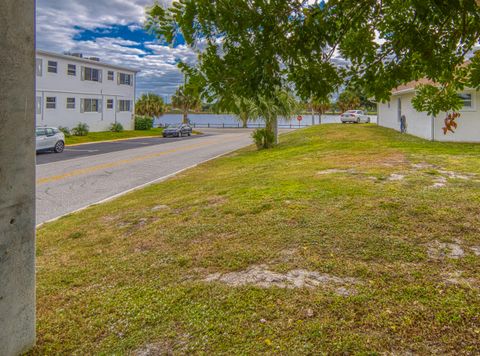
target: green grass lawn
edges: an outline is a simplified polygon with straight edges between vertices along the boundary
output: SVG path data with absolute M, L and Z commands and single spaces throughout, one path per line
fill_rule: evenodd
M 101 132 L 91 132 L 85 136 L 74 136 L 66 137 L 66 144 L 68 145 L 93 142 L 114 140 L 121 139 L 140 137 L 154 136 L 158 136 L 162 135 L 163 128 L 155 128 L 148 130 L 131 130 L 119 132 L 113 132 L 109 131 Z
M 168 181 L 91 208 L 40 228 L 37 237 L 37 261 L 38 339 L 33 354 L 127 354 L 147 350 L 155 354 L 257 354 L 268 353 L 293 354 L 480 354 L 480 145 L 432 143 L 372 125 L 323 125 L 285 135 L 276 149 L 260 151 L 248 148 L 202 165 Z M 306 274 L 309 287 L 296 288 L 286 278 Z

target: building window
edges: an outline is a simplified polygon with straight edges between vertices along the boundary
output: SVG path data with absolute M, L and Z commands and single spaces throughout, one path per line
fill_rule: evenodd
M 114 105 L 114 100 L 112 99 L 107 99 L 107 109 L 113 109 Z
M 465 110 L 473 110 L 474 108 L 473 95 L 470 93 L 462 93 L 458 95 L 459 97 L 462 101 L 463 105 L 462 109 Z
M 108 71 L 108 79 L 109 81 L 113 81 L 114 79 L 114 71 Z
M 56 97 L 46 97 L 46 108 L 49 109 L 56 109 Z
M 118 74 L 118 83 L 121 85 L 132 85 L 132 76 L 131 74 L 119 73 Z
M 118 102 L 119 112 L 127 112 L 131 111 L 131 101 L 129 100 L 119 100 Z
M 36 75 L 38 76 L 42 76 L 43 72 L 43 60 L 39 58 L 36 58 Z
M 72 76 L 76 76 L 76 65 L 70 64 L 68 64 L 68 67 L 67 74 Z
M 75 98 L 67 98 L 66 107 L 68 109 L 75 109 Z
M 48 61 L 48 72 L 51 73 L 57 73 L 57 64 L 59 64 L 55 61 Z
M 83 106 L 82 111 L 83 112 L 99 112 L 100 110 L 99 100 L 97 99 L 82 99 Z
M 85 67 L 83 68 L 82 79 L 88 81 L 93 81 L 100 82 L 102 81 L 101 76 L 101 70 L 93 68 Z

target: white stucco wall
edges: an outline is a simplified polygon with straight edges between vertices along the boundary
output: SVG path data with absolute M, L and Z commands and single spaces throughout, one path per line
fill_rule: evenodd
M 92 131 L 107 131 L 112 123 L 119 122 L 127 131 L 134 128 L 133 119 L 135 95 L 135 72 L 128 69 L 109 65 L 105 63 L 82 59 L 71 56 L 66 57 L 62 55 L 48 54 L 37 52 L 37 66 L 42 66 L 37 69 L 36 98 L 37 102 L 36 115 L 36 126 L 63 126 L 71 129 L 79 123 L 87 123 Z M 81 80 L 82 67 L 88 67 L 102 70 L 102 82 Z M 98 99 L 101 103 L 101 109 L 97 112 L 81 112 L 81 99 Z M 132 75 L 133 80 L 131 85 L 118 84 L 117 77 L 120 72 Z M 119 111 L 117 105 L 118 100 L 131 100 L 131 111 Z M 56 109 L 48 109 L 46 103 L 46 97 L 56 97 Z M 48 61 L 57 61 L 57 73 L 48 73 Z M 68 64 L 76 64 L 76 76 L 67 75 Z M 67 109 L 67 98 L 75 98 L 75 109 Z M 114 99 L 113 109 L 107 109 L 107 99 Z M 114 71 L 114 80 L 108 80 L 108 71 Z
M 379 119 L 377 124 L 400 131 L 400 123 L 398 117 L 398 99 L 401 99 L 401 113 L 407 117 L 407 133 L 430 140 L 449 142 L 480 142 L 480 114 L 479 107 L 480 93 L 470 90 L 464 92 L 473 93 L 473 109 L 465 109 L 460 111 L 461 117 L 457 119 L 458 127 L 455 133 L 450 133 L 444 134 L 442 129 L 444 126 L 445 113 L 441 113 L 434 119 L 432 125 L 432 118 L 427 115 L 427 113 L 417 112 L 413 107 L 411 101 L 414 96 L 413 92 L 395 95 L 390 98 L 390 102 L 378 104 Z

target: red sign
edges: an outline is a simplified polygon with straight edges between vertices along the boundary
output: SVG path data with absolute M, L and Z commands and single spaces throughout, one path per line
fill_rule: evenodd
M 297 119 L 300 123 L 303 119 L 303 118 L 300 114 L 297 118 Z

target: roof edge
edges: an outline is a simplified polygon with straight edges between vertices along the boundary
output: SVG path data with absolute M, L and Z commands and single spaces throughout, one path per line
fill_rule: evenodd
M 36 54 L 44 55 L 77 61 L 84 63 L 87 63 L 102 66 L 109 67 L 114 69 L 118 69 L 132 72 L 137 73 L 141 72 L 139 71 L 141 70 L 134 69 L 129 67 L 116 65 L 106 62 L 99 61 L 99 62 L 94 61 L 89 59 L 62 54 L 41 49 L 36 49 Z

